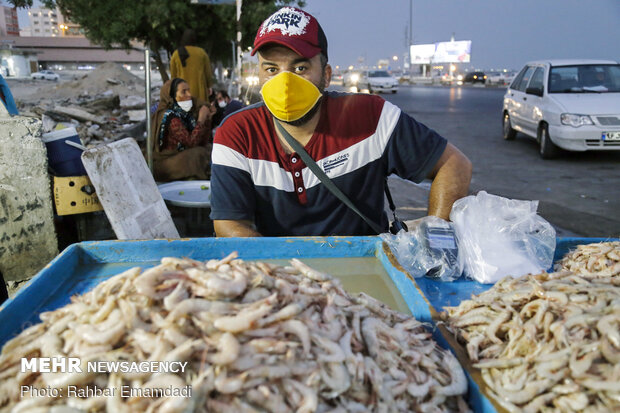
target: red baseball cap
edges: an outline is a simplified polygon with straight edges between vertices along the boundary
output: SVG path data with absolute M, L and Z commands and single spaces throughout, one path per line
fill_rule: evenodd
M 253 55 L 263 46 L 269 43 L 275 43 L 289 48 L 305 58 L 309 59 L 321 52 L 327 57 L 327 39 L 321 27 L 316 19 L 311 15 L 300 9 L 292 7 L 283 7 L 268 18 L 262 23 L 256 35 L 253 49 L 250 55 Z

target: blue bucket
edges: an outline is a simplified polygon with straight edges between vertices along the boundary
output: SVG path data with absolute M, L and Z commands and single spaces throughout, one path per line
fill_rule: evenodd
M 71 127 L 43 134 L 42 139 L 46 146 L 47 150 L 49 165 L 55 176 L 63 177 L 70 176 L 78 176 L 87 175 L 86 171 L 82 163 L 81 158 L 82 150 L 68 144 L 64 141 L 71 141 L 78 144 L 82 144 L 75 128 Z

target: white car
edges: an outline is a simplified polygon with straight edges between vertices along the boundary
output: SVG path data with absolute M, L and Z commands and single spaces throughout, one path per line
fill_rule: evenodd
M 343 78 L 343 85 L 346 87 L 357 87 L 358 83 L 360 80 L 362 76 L 360 71 L 351 70 L 353 71 L 348 71 L 344 73 Z
M 43 70 L 41 71 L 32 73 L 31 76 L 32 79 L 40 79 L 56 81 L 59 79 L 59 75 L 49 70 Z
M 605 60 L 551 60 L 528 62 L 511 83 L 504 96 L 503 109 L 503 137 L 507 140 L 513 140 L 518 132 L 537 139 L 540 149 L 540 156 L 545 159 L 556 157 L 559 152 L 558 148 L 573 151 L 600 150 L 620 150 L 620 62 Z
M 508 73 L 506 72 L 490 72 L 487 77 L 486 82 L 487 85 L 497 85 L 501 86 L 509 84 L 508 79 Z
M 368 71 L 363 78 L 359 82 L 358 89 L 368 89 L 369 93 L 378 92 L 386 92 L 397 93 L 398 81 L 395 77 L 391 75 L 385 70 Z

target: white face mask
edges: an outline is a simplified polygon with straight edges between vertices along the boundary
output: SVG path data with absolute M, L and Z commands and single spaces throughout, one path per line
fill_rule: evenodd
M 228 105 L 227 104 L 224 100 L 220 101 L 219 100 L 218 104 L 220 108 L 224 108 Z
M 178 101 L 177 103 L 184 111 L 189 112 L 191 109 L 193 105 L 193 101 L 190 99 L 191 100 L 182 101 Z

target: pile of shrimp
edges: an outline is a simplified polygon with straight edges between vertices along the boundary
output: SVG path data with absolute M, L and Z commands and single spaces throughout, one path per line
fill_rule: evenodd
M 620 275 L 620 240 L 613 242 L 606 242 L 583 245 L 579 245 L 576 249 L 565 256 L 562 260 L 558 262 L 554 268 L 555 271 L 569 271 L 587 278 L 598 277 L 611 277 Z
M 487 393 L 509 412 L 572 411 L 597 412 L 620 411 L 620 275 L 608 276 L 608 266 L 600 269 L 602 273 L 592 272 L 594 268 L 587 269 L 587 277 L 567 271 L 530 275 L 516 279 L 507 276 L 486 292 L 462 302 L 456 307 L 446 307 L 447 312 L 442 314 L 449 327 L 464 344 L 474 367 L 481 369 L 481 375 L 487 387 Z M 591 246 L 580 246 L 572 256 L 587 264 L 587 251 L 610 251 L 605 245 L 595 244 Z M 565 264 L 571 261 L 566 258 L 561 262 Z
M 189 259 L 163 258 L 161 264 L 145 271 L 135 268 L 106 280 L 85 295 L 73 297 L 71 303 L 54 311 L 41 314 L 42 323 L 30 327 L 5 345 L 0 356 L 0 410 L 26 411 L 64 406 L 72 411 L 159 412 L 207 411 L 212 412 L 383 412 L 470 411 L 463 397 L 468 388 L 464 372 L 453 355 L 436 344 L 423 324 L 410 316 L 394 311 L 364 293 L 353 296 L 344 291 L 339 281 L 294 259 L 285 267 L 258 262 L 243 262 L 234 253 L 221 260 L 197 261 Z M 19 373 L 20 358 L 78 356 L 84 364 L 87 360 L 188 361 L 184 373 Z M 68 397 L 68 386 L 110 388 L 125 386 L 142 388 L 169 386 L 179 388 L 190 385 L 193 397 L 122 397 L 118 391 L 114 396 Z M 20 385 L 60 388 L 61 397 L 20 397 Z

